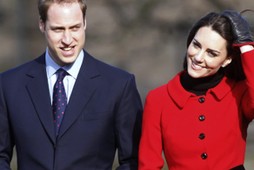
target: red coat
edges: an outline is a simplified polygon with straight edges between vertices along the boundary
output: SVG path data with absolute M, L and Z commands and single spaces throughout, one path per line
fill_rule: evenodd
M 254 51 L 243 53 L 242 57 L 244 70 L 247 78 L 245 81 L 236 82 L 225 77 L 222 80 L 217 86 L 211 89 L 204 96 L 197 96 L 185 90 L 180 83 L 180 73 L 171 80 L 167 84 L 150 91 L 146 99 L 143 120 L 143 124 L 139 155 L 139 170 L 160 170 L 163 166 L 162 150 L 164 152 L 167 163 L 170 170 L 227 170 L 231 168 L 244 163 L 247 129 L 249 122 L 254 118 Z

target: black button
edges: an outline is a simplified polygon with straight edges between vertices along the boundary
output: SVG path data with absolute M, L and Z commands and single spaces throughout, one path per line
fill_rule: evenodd
M 201 154 L 201 158 L 204 160 L 207 159 L 208 156 L 207 153 L 206 154 L 205 152 Z
M 200 115 L 199 118 L 200 121 L 204 121 L 205 120 L 205 116 L 204 115 Z
M 205 134 L 204 133 L 200 133 L 199 135 L 199 139 L 203 140 L 204 138 L 205 140 Z
M 204 103 L 205 102 L 205 98 L 203 97 L 201 97 L 197 100 L 201 103 Z

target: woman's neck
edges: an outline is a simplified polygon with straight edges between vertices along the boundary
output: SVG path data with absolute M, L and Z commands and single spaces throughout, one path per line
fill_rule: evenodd
M 205 95 L 208 89 L 215 87 L 221 80 L 223 78 L 224 74 L 222 71 L 219 71 L 215 74 L 207 77 L 199 78 L 194 78 L 190 76 L 187 72 L 185 72 L 181 75 L 180 80 L 181 83 L 184 88 L 184 89 L 197 95 Z

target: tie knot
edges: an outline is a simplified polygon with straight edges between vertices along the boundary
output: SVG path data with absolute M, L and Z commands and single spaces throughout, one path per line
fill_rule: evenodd
M 56 71 L 57 76 L 57 80 L 60 81 L 62 81 L 67 74 L 67 72 L 63 69 L 61 68 Z

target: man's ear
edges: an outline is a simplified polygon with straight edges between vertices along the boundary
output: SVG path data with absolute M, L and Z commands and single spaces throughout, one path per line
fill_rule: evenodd
M 45 24 L 40 18 L 39 23 L 39 28 L 42 33 L 46 32 L 45 31 Z
M 86 17 L 84 20 L 84 30 L 86 30 L 87 24 Z
M 229 55 L 223 63 L 221 67 L 225 67 L 232 62 L 232 57 L 230 56 Z

